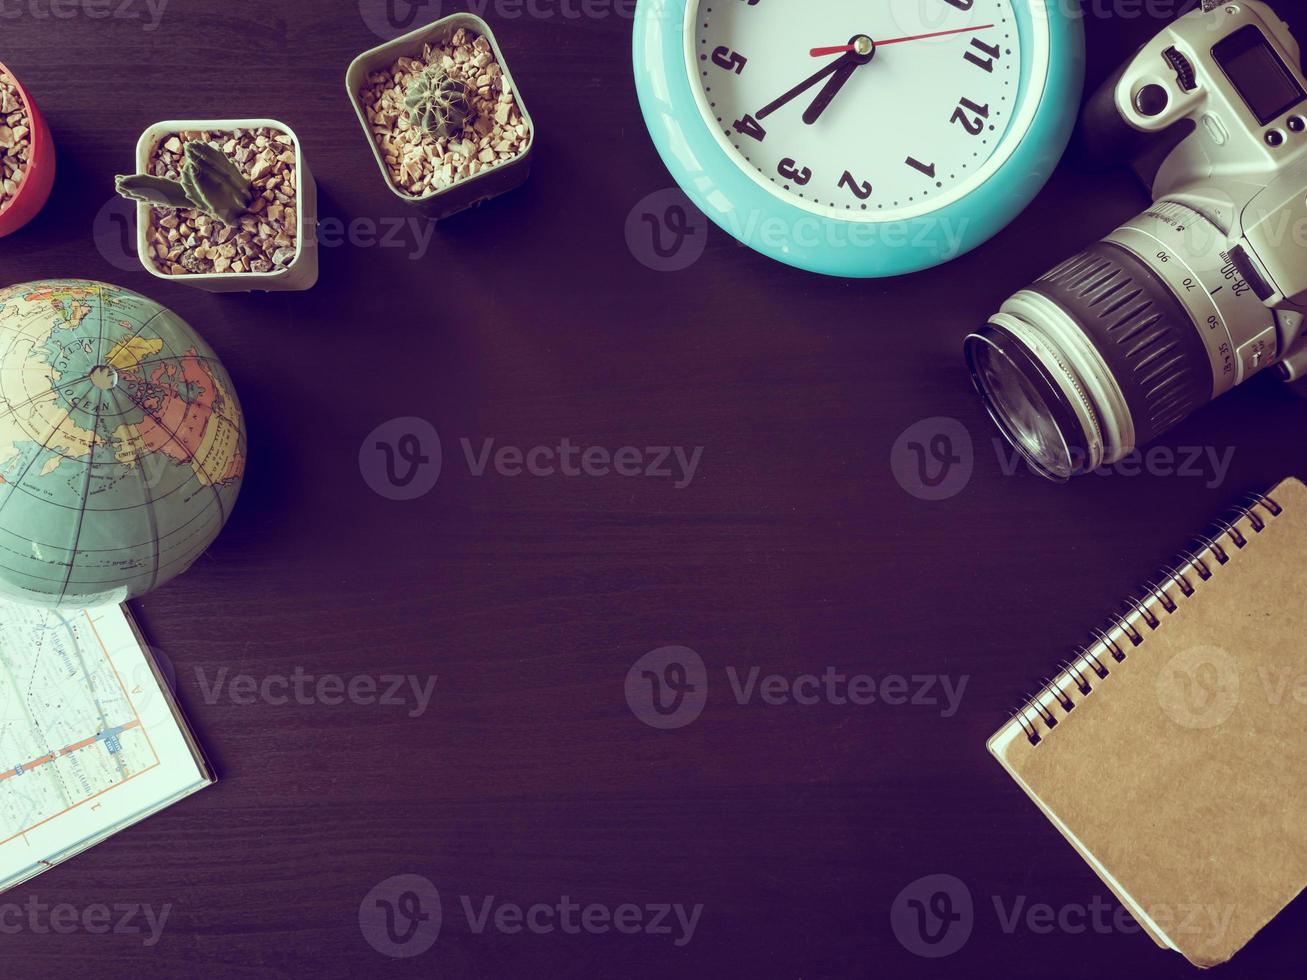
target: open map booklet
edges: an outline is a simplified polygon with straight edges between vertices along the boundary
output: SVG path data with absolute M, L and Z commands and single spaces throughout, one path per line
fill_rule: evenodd
M 215 781 L 155 661 L 125 607 L 111 605 L 85 610 L 45 610 L 0 601 L 0 893 Z

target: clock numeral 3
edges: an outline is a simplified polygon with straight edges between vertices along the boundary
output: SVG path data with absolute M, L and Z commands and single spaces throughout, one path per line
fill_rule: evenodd
M 1000 47 L 989 45 L 977 38 L 973 38 L 969 48 L 964 55 L 965 60 L 981 68 L 988 73 L 993 73 L 995 62 L 1000 56 Z M 975 52 L 980 51 L 984 56 L 979 55 Z
M 950 121 L 960 125 L 971 135 L 978 135 L 984 130 L 985 122 L 989 116 L 989 104 L 979 105 L 967 98 L 962 98 L 958 107 L 954 111 Z
M 799 186 L 805 186 L 812 180 L 813 172 L 809 167 L 800 167 L 793 158 L 785 158 L 778 163 L 777 171 L 780 176 Z
M 732 71 L 737 75 L 742 74 L 748 59 L 724 46 L 719 46 L 713 51 L 712 58 L 713 63 L 724 70 Z
M 766 130 L 751 114 L 747 114 L 732 124 L 736 132 L 749 137 L 759 142 L 763 141 L 766 136 Z
M 873 194 L 873 187 L 871 183 L 866 181 L 859 181 L 846 169 L 838 182 L 838 186 L 848 189 L 854 196 L 863 201 L 867 200 Z

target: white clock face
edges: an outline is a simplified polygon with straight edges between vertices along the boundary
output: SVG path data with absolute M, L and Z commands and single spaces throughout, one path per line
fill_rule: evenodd
M 1018 0 L 691 0 L 694 20 L 686 25 L 698 104 L 719 141 L 744 171 L 780 198 L 813 213 L 853 220 L 884 221 L 922 213 L 956 198 L 977 178 L 1003 142 L 1010 138 L 1021 76 L 1020 44 L 1012 4 Z

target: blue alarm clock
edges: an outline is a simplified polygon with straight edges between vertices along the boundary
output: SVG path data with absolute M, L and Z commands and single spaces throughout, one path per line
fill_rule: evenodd
M 634 67 L 640 104 L 654 143 L 679 185 L 697 206 L 737 240 L 777 260 L 811 271 L 850 278 L 898 275 L 938 265 L 984 243 L 1018 215 L 1046 182 L 1067 144 L 1078 110 L 1084 67 L 1083 25 L 1065 0 L 825 0 L 821 3 L 780 0 L 638 0 L 634 34 Z

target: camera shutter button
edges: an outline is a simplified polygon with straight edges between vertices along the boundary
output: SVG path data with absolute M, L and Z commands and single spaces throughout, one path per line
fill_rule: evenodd
M 1135 94 L 1134 105 L 1141 114 L 1148 117 L 1156 117 L 1165 111 L 1169 104 L 1170 98 L 1166 89 L 1159 84 L 1151 83 L 1144 86 Z

